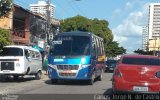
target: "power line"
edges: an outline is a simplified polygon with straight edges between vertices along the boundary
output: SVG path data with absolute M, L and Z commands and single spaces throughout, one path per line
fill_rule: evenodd
M 69 13 L 68 10 L 65 9 L 63 5 L 62 7 L 59 3 L 60 2 L 56 2 L 58 1 L 56 0 L 53 1 L 58 5 L 59 5 L 59 6 L 62 10 L 62 14 L 63 12 L 67 14 L 67 15 L 71 15 L 70 11 Z
M 73 11 L 77 12 L 75 8 L 72 6 L 70 2 L 72 1 L 69 2 L 68 0 L 67 2 L 72 9 L 73 9 Z M 78 13 L 79 13 L 79 12 L 78 11 Z
M 76 1 L 71 1 L 69 2 L 68 0 L 67 2 L 70 6 L 76 13 L 77 11 L 79 15 L 80 12 L 81 14 L 85 15 L 76 3 L 73 3 L 77 6 L 72 6 L 72 4 L 70 3 L 74 2 L 78 2 Z M 75 10 L 75 8 L 76 8 L 76 9 Z
M 78 10 L 85 16 L 87 16 L 85 14 L 75 2 L 75 8 L 76 6 Z

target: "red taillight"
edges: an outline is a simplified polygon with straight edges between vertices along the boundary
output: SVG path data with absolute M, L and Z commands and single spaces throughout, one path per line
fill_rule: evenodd
M 121 77 L 122 77 L 122 75 L 118 69 L 115 69 L 114 74 L 114 76 Z

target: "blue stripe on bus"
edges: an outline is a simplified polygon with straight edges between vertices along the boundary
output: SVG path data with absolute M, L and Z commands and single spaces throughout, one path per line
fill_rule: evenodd
M 80 58 L 81 57 L 77 58 L 67 58 L 61 59 L 63 58 L 58 59 L 60 58 L 56 58 L 50 57 L 48 58 L 49 64 L 57 65 L 58 64 L 90 64 L 90 56 L 87 56 Z

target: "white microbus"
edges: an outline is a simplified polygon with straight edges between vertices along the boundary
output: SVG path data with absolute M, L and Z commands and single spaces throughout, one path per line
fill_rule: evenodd
M 35 75 L 36 80 L 41 78 L 42 70 L 42 59 L 41 54 L 38 50 L 31 47 L 25 46 L 13 45 L 9 45 L 11 46 L 7 46 L 3 47 L 2 51 L 0 53 L 0 75 L 3 76 L 10 76 L 12 75 L 14 79 L 18 79 L 20 77 L 18 76 L 31 75 Z

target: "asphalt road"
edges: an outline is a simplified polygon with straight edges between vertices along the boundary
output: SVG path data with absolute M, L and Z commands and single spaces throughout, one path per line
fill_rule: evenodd
M 95 81 L 93 85 L 89 85 L 84 81 L 60 81 L 56 84 L 51 84 L 51 82 L 48 78 L 47 75 L 43 75 L 42 79 L 40 80 L 34 80 L 34 77 L 30 77 L 28 76 L 24 78 L 17 80 L 1 80 L 0 83 L 0 95 L 1 93 L 4 98 L 16 98 L 14 100 L 36 100 L 64 100 L 62 99 L 69 100 L 78 100 L 87 99 L 85 100 L 91 99 L 89 100 L 97 99 L 97 100 L 101 98 L 105 94 L 112 94 L 111 83 L 111 81 L 112 73 L 104 73 L 103 76 L 103 80 L 101 81 Z M 105 98 L 102 99 L 106 99 L 106 96 Z M 9 93 L 9 97 L 8 96 Z M 22 98 L 23 96 L 23 99 Z M 20 99 L 17 99 L 18 98 Z

